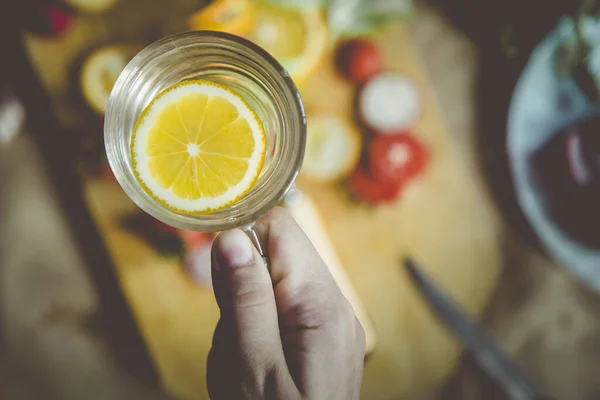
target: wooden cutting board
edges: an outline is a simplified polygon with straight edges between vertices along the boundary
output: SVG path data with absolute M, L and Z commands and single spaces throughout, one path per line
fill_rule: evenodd
M 418 123 L 418 135 L 431 151 L 431 163 L 422 178 L 409 186 L 397 203 L 373 208 L 351 202 L 341 187 L 310 184 L 300 179 L 299 186 L 316 203 L 339 260 L 371 320 L 377 339 L 376 349 L 366 365 L 362 393 L 364 399 L 385 399 L 417 396 L 435 388 L 453 369 L 460 351 L 457 344 L 429 311 L 402 271 L 401 260 L 410 254 L 475 317 L 482 312 L 496 284 L 500 270 L 499 223 L 475 173 L 470 168 L 447 128 L 419 55 L 414 47 L 407 26 L 398 25 L 377 39 L 383 51 L 385 68 L 404 73 L 417 84 L 423 97 L 423 113 Z M 116 184 L 89 179 L 86 186 L 89 203 L 117 266 L 120 283 L 158 368 L 165 388 L 174 395 L 186 399 L 207 399 L 205 379 L 206 358 L 218 314 L 211 289 L 197 286 L 186 277 L 178 262 L 160 257 L 145 242 L 121 229 L 117 224 L 118 217 L 137 210 Z M 28 46 L 42 80 L 51 91 L 64 121 L 73 121 L 82 117 L 71 108 L 68 100 L 69 66 L 90 44 L 113 37 L 110 19 L 100 20 L 86 17 L 77 22 L 69 35 L 57 41 L 29 39 Z M 329 57 L 310 80 L 301 89 L 308 111 L 331 111 L 351 117 L 354 89 L 333 72 L 332 62 Z M 123 4 L 131 16 L 139 8 L 134 1 Z M 123 37 L 130 38 L 130 32 L 116 26 L 115 30 Z M 160 20 L 160 7 L 154 7 L 154 20 Z M 58 51 L 65 57 L 55 57 Z
M 441 383 L 452 370 L 459 354 L 458 346 L 428 310 L 402 270 L 400 261 L 410 254 L 474 316 L 481 312 L 495 286 L 499 270 L 498 224 L 473 179 L 473 175 L 455 151 L 424 69 L 405 27 L 399 25 L 378 39 L 385 55 L 385 68 L 406 74 L 417 84 L 423 97 L 424 109 L 418 124 L 418 134 L 431 151 L 431 163 L 424 177 L 410 185 L 396 204 L 370 207 L 351 202 L 341 187 L 328 185 L 315 185 L 300 179 L 299 185 L 316 203 L 341 261 L 373 324 L 378 344 L 365 369 L 363 398 L 383 399 L 421 394 Z M 187 399 L 206 398 L 205 380 L 205 362 L 218 312 L 210 289 L 196 286 L 188 280 L 176 262 L 159 258 L 148 246 L 115 226 L 114 215 L 133 209 L 118 187 L 98 182 L 89 185 L 89 201 L 104 232 L 117 265 L 122 285 L 167 389 L 172 393 Z M 354 90 L 333 71 L 331 59 L 327 59 L 317 74 L 301 89 L 308 111 L 329 111 L 351 116 Z

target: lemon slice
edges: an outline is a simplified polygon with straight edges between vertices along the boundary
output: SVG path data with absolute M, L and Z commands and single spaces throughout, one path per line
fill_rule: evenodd
M 293 79 L 299 84 L 306 80 L 321 62 L 327 48 L 327 42 L 328 32 L 325 20 L 319 7 L 304 7 L 296 8 L 268 5 L 263 3 L 257 7 L 254 27 L 248 35 L 248 38 L 272 54 L 290 74 Z
M 238 35 L 246 35 L 251 29 L 255 20 L 255 13 L 256 5 L 253 0 L 217 0 L 192 15 L 189 19 L 189 24 L 192 29 L 201 30 L 212 30 L 223 31 Z
M 359 162 L 362 144 L 360 133 L 351 121 L 335 114 L 319 113 L 307 115 L 307 139 L 305 155 L 301 172 L 303 176 L 315 182 L 328 183 L 339 181 L 349 176 L 354 170 Z
M 266 138 L 262 124 L 256 114 L 240 96 L 228 89 L 212 82 L 195 80 L 182 82 L 162 92 L 143 112 L 135 127 L 131 143 L 131 152 L 135 176 L 147 193 L 169 209 L 186 214 L 201 214 L 217 211 L 237 201 L 251 189 L 260 174 L 266 152 Z
M 80 83 L 84 98 L 93 110 L 100 114 L 104 114 L 111 91 L 119 75 L 132 57 L 135 47 L 131 46 L 107 46 L 94 51 L 85 61 L 82 67 L 80 79 Z

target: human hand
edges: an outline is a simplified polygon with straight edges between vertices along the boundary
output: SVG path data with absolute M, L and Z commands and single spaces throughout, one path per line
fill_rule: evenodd
M 365 351 L 365 336 L 352 308 L 307 237 L 284 208 L 275 208 L 256 224 L 257 233 L 270 260 L 270 275 L 260 256 L 246 235 L 240 230 L 229 231 L 218 236 L 213 246 L 212 259 L 212 273 L 215 296 L 221 311 L 221 317 L 214 334 L 213 343 L 208 359 L 208 389 L 212 399 L 339 399 L 350 400 L 359 398 Z

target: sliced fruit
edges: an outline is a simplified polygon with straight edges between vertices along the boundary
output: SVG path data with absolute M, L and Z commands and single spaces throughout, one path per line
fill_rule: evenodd
M 133 46 L 106 46 L 95 51 L 85 60 L 81 71 L 80 82 L 82 92 L 85 99 L 92 109 L 101 115 L 105 112 L 109 97 L 115 82 L 120 74 L 134 54 Z
M 358 83 L 364 82 L 381 71 L 381 55 L 379 50 L 373 42 L 362 39 L 353 39 L 341 43 L 336 52 L 336 65 L 341 74 L 349 80 Z
M 248 35 L 249 39 L 253 41 L 273 55 L 286 69 L 297 84 L 302 83 L 315 69 L 320 63 L 326 51 L 328 34 L 325 20 L 319 7 L 311 7 L 293 8 L 260 4 L 257 9 L 256 23 Z
M 99 13 L 104 12 L 114 7 L 118 0 L 63 0 L 68 4 L 75 9 L 81 12 L 90 13 Z
M 272 6 L 281 6 L 291 8 L 300 8 L 319 7 L 324 5 L 325 1 L 323 0 L 254 0 L 260 3 Z
M 413 127 L 421 113 L 421 98 L 417 89 L 411 80 L 402 74 L 386 72 L 375 76 L 367 82 L 361 91 L 359 101 L 359 113 L 364 123 L 371 128 L 383 134 L 400 130 L 409 129 Z
M 379 203 L 389 203 L 396 199 L 399 195 L 403 186 L 397 183 L 388 183 L 379 181 L 374 178 L 363 168 L 359 168 L 354 173 L 350 179 L 349 184 L 351 191 L 362 200 L 368 202 L 376 204 Z
M 424 145 L 413 136 L 406 134 L 397 134 L 399 135 L 387 136 L 379 135 L 372 141 L 369 153 L 369 163 L 370 171 L 374 178 L 381 182 L 388 183 L 403 184 L 416 176 L 422 172 L 426 166 L 428 159 L 428 153 Z
M 355 168 L 360 158 L 361 146 L 361 137 L 358 131 L 350 121 L 334 114 L 318 114 L 307 116 L 307 139 L 305 155 L 301 174 L 314 181 L 323 182 L 333 182 L 346 178 Z
M 171 210 L 187 214 L 199 214 L 217 211 L 230 205 L 246 194 L 257 180 L 265 158 L 266 140 L 263 126 L 256 114 L 240 96 L 227 88 L 211 82 L 198 80 L 182 82 L 162 92 L 143 112 L 134 129 L 131 145 L 132 162 L 135 176 L 148 194 Z
M 254 1 L 250 0 L 216 0 L 190 17 L 189 24 L 192 29 L 199 30 L 213 30 L 222 31 L 242 36 L 247 34 L 252 28 L 254 24 L 256 15 L 256 5 Z

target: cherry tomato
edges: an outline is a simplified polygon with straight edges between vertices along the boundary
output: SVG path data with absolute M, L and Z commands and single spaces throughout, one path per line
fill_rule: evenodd
M 378 135 L 373 139 L 369 152 L 369 168 L 371 173 L 376 180 L 386 183 L 394 183 L 402 185 L 422 172 L 426 166 L 428 159 L 428 151 L 420 141 L 413 136 L 405 133 L 401 133 L 396 135 Z
M 380 52 L 376 45 L 369 41 L 361 39 L 353 39 L 342 43 L 338 48 L 336 55 L 336 63 L 340 72 L 349 80 L 358 83 L 364 82 L 381 70 L 381 57 Z
M 373 203 L 383 203 L 390 202 L 397 198 L 401 192 L 402 186 L 395 183 L 387 183 L 379 181 L 373 178 L 368 172 L 361 168 L 359 168 L 353 174 L 349 182 L 351 190 L 360 198 L 365 201 Z

